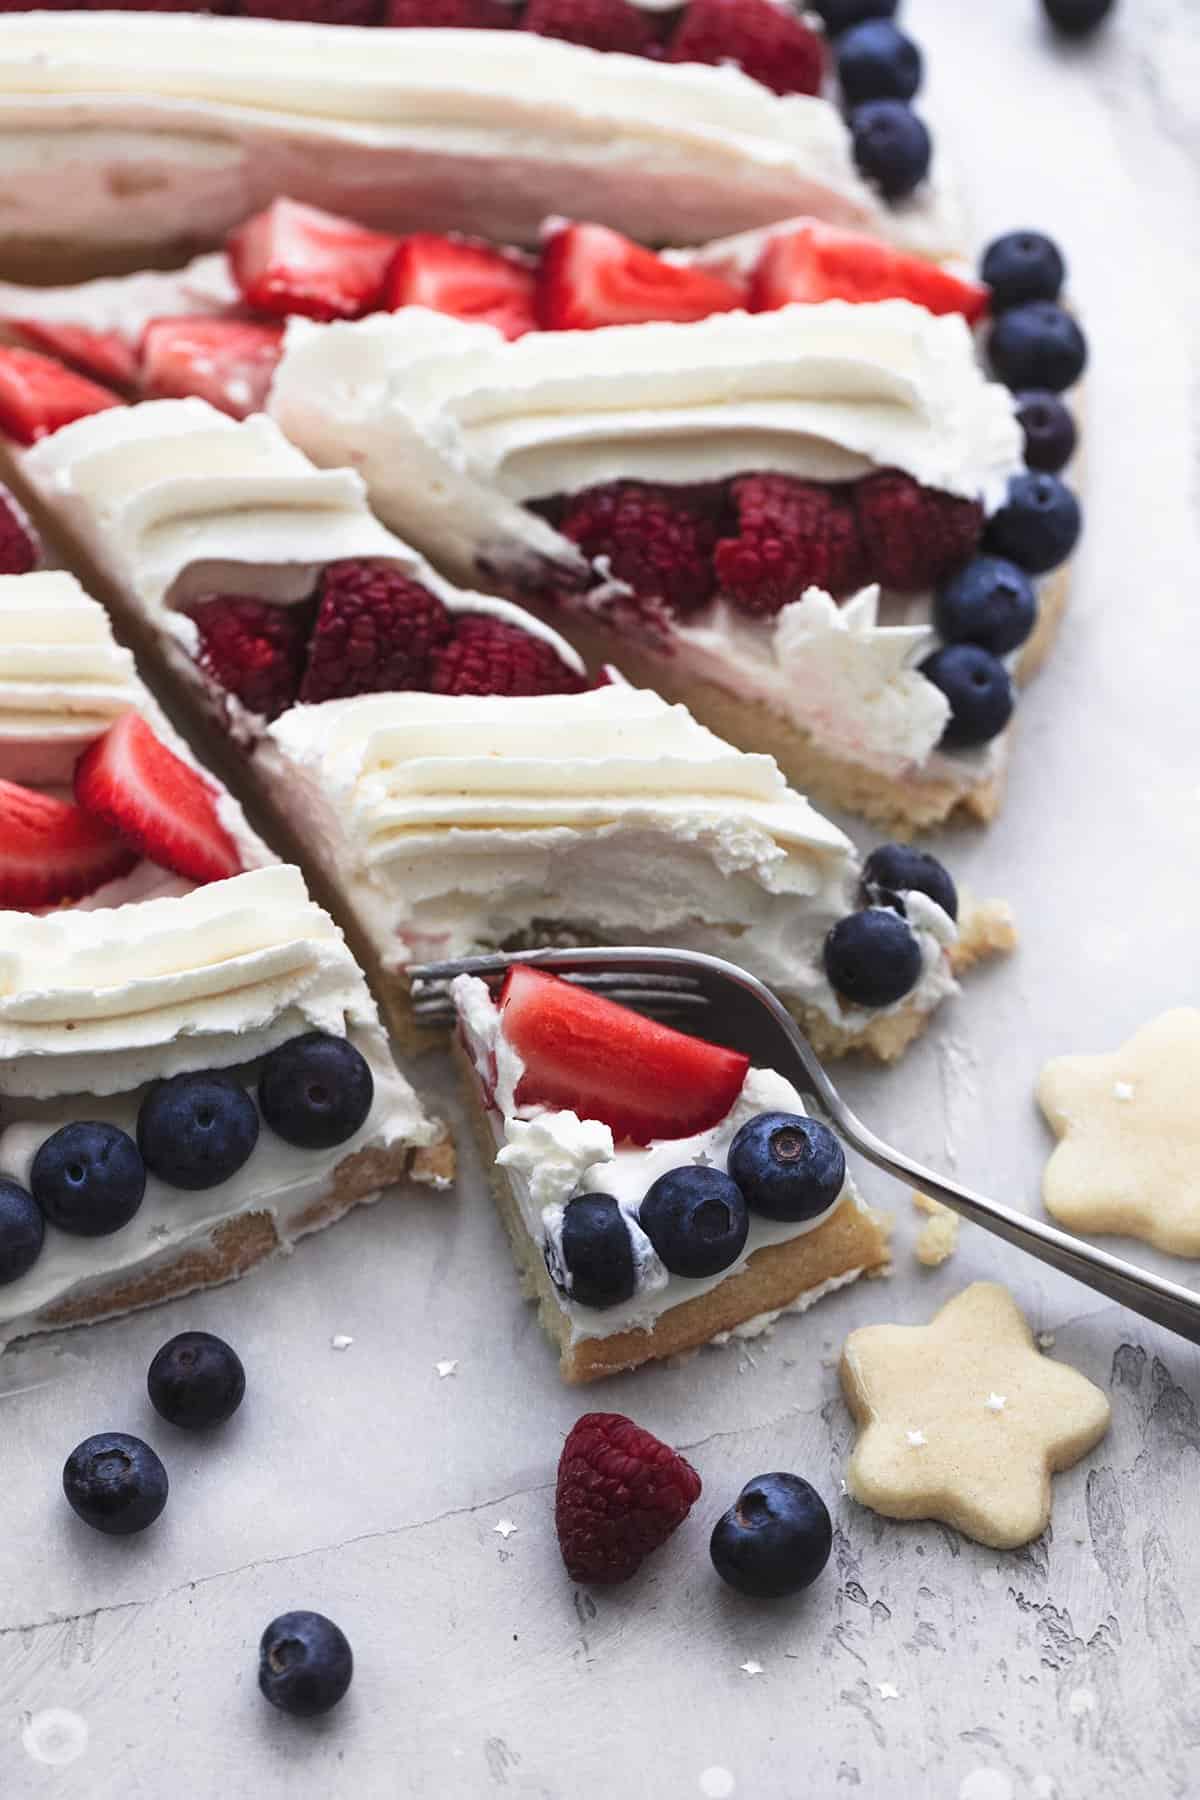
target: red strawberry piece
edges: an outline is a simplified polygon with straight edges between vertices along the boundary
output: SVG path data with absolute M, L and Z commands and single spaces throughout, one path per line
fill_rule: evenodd
M 234 696 L 247 710 L 270 721 L 296 702 L 305 665 L 305 655 L 314 615 L 311 604 L 272 604 L 251 596 L 217 595 L 201 599 L 188 609 L 200 633 L 199 665 L 228 693 Z
M 659 42 L 661 19 L 655 12 L 623 0 L 528 0 L 521 19 L 522 29 L 563 40 L 599 51 L 644 54 Z
M 570 224 L 554 232 L 545 245 L 537 276 L 536 313 L 542 329 L 567 330 L 658 321 L 689 322 L 741 307 L 745 303 L 739 289 L 724 278 L 700 269 L 676 266 L 607 227 L 593 224 Z
M 750 1065 L 746 1056 L 669 1028 L 565 980 L 520 964 L 507 973 L 499 999 L 504 1037 L 524 1061 L 524 1073 L 516 1091 L 517 1102 L 573 1110 L 581 1117 L 601 1120 L 610 1126 L 616 1138 L 644 1145 L 656 1140 L 686 1137 L 715 1125 L 728 1114 L 740 1092 Z
M 199 316 L 150 320 L 141 339 L 141 383 L 144 398 L 199 397 L 239 420 L 263 409 L 282 350 L 283 325 Z
M 84 326 L 65 322 L 15 318 L 6 322 L 30 347 L 55 357 L 69 367 L 96 380 L 124 389 L 133 388 L 137 381 L 137 359 L 132 348 L 117 332 L 94 331 Z
M 0 430 L 23 445 L 30 445 L 80 418 L 124 403 L 117 394 L 64 367 L 59 361 L 23 347 L 0 347 Z
M 582 491 L 568 502 L 559 525 L 560 531 L 578 545 L 590 559 L 606 556 L 608 572 L 644 599 L 659 600 L 676 614 L 685 615 L 699 610 L 710 598 L 714 589 L 713 553 L 721 527 L 717 490 L 693 490 L 620 481 Z
M 372 25 L 379 10 L 378 0 L 241 0 L 239 10 L 248 16 L 281 20 L 333 25 Z
M 586 685 L 585 679 L 564 662 L 552 645 L 541 637 L 487 614 L 462 613 L 456 616 L 453 640 L 435 654 L 431 682 L 432 692 L 448 695 L 503 695 L 511 697 L 581 692 Z
M 330 565 L 324 573 L 315 627 L 308 648 L 308 662 L 300 690 L 300 701 L 312 703 L 366 693 L 429 689 L 434 654 L 452 638 L 453 618 L 441 600 L 390 564 L 348 560 Z
M 818 303 L 835 298 L 853 302 L 873 302 L 891 298 L 907 299 L 938 315 L 960 312 L 973 324 L 986 314 L 990 291 L 981 284 L 954 275 L 927 259 L 898 251 L 877 240 L 812 222 L 796 230 L 780 231 L 769 239 L 751 275 L 748 305 L 751 311 L 768 311 L 793 302 Z
M 511 340 L 534 328 L 534 272 L 514 255 L 490 247 L 453 238 L 423 233 L 403 238 L 387 273 L 382 304 L 391 311 L 409 305 L 424 307 L 465 319 L 491 324 Z
M 76 805 L 0 779 L 0 908 L 23 909 L 55 905 L 83 897 L 130 872 L 139 860 L 138 853 L 104 822 L 92 817 Z
M 733 498 L 737 513 L 737 534 L 717 543 L 714 560 L 719 585 L 740 610 L 756 616 L 771 616 L 814 585 L 839 596 L 854 592 L 866 578 L 857 522 L 849 495 L 820 484 L 769 473 L 738 477 L 733 484 Z
M 286 199 L 279 199 L 240 226 L 227 241 L 232 273 L 248 305 L 279 318 L 297 313 L 324 321 L 362 316 L 381 305 L 384 277 L 399 240 L 393 236 L 369 230 L 338 216 Z
M 42 559 L 42 547 L 34 527 L 14 497 L 4 488 L 0 486 L 0 575 L 17 575 L 27 573 L 41 566 Z
M 517 24 L 517 7 L 498 0 L 385 0 L 383 25 L 393 27 L 480 29 L 507 29 Z
M 81 757 L 75 771 L 75 799 L 84 811 L 117 831 L 144 856 L 163 867 L 202 883 L 236 875 L 242 866 L 236 845 L 219 820 L 214 785 L 161 741 L 141 714 L 131 711 L 123 715 Z
M 819 94 L 825 61 L 822 39 L 803 22 L 791 6 L 770 0 L 691 0 L 667 48 L 668 61 L 709 64 L 736 63 L 748 75 L 779 94 Z
M 702 1491 L 700 1476 L 679 1453 L 621 1414 L 589 1413 L 579 1419 L 567 1437 L 558 1466 L 555 1508 L 556 1531 L 567 1571 L 573 1581 L 608 1586 L 629 1579 L 649 1554 L 665 1543 L 687 1516 Z
M 870 580 L 901 592 L 917 592 L 940 582 L 970 557 L 978 545 L 984 525 L 983 509 L 978 503 L 925 487 L 898 470 L 885 470 L 859 481 L 852 492 Z

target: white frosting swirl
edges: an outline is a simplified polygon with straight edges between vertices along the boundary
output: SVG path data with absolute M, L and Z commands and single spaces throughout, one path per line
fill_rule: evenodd
M 533 333 L 511 343 L 489 328 L 417 309 L 329 327 L 293 320 L 269 408 L 288 435 L 324 467 L 351 463 L 361 470 L 376 508 L 392 526 L 460 573 L 542 557 L 577 566 L 579 552 L 521 502 L 620 478 L 692 484 L 765 468 L 810 479 L 851 480 L 876 467 L 898 467 L 929 486 L 996 505 L 1021 461 L 1021 435 L 1009 394 L 981 373 L 966 323 L 898 300 L 869 304 L 793 305 L 768 314 L 723 313 L 693 324 L 651 324 L 573 333 Z
M 933 254 L 953 253 L 962 240 L 959 211 L 938 170 L 916 199 L 894 209 L 883 206 L 855 169 L 846 127 L 834 105 L 816 97 L 775 95 L 732 67 L 710 68 L 593 51 L 532 33 L 444 30 L 371 31 L 249 19 L 147 14 L 132 33 L 124 13 L 79 13 L 0 16 L 0 191 L 5 236 L 72 243 L 169 243 L 190 235 L 214 238 L 279 193 L 361 215 L 390 229 L 460 229 L 528 242 L 568 192 L 579 216 L 605 221 L 649 241 L 688 242 L 803 213 L 915 242 Z

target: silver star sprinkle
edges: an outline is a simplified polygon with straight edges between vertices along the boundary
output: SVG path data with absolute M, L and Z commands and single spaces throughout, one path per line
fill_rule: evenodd
M 741 1670 L 749 1677 L 754 1677 L 764 1672 L 762 1664 L 753 1659 L 749 1659 L 740 1665 Z
M 493 1528 L 494 1532 L 500 1535 L 505 1541 L 517 1531 L 518 1527 L 511 1519 L 501 1518 Z
M 443 1379 L 455 1375 L 459 1365 L 457 1359 L 448 1359 L 435 1362 L 435 1368 L 439 1378 Z

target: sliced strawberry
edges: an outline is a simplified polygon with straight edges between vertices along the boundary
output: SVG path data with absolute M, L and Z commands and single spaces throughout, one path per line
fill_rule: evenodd
M 138 853 L 104 822 L 89 815 L 78 806 L 5 780 L 0 780 L 0 908 L 23 909 L 54 905 L 81 898 L 128 873 L 139 861 Z
M 382 305 L 390 311 L 405 306 L 421 306 L 465 319 L 491 324 L 511 340 L 534 328 L 534 272 L 513 255 L 487 246 L 422 232 L 403 239 L 387 274 Z
M 30 349 L 0 346 L 0 430 L 18 442 L 29 446 L 77 419 L 124 403 L 117 394 L 65 368 L 60 362 Z
M 814 221 L 772 236 L 760 256 L 750 278 L 749 305 L 751 311 L 769 311 L 792 302 L 818 303 L 835 298 L 853 302 L 873 302 L 891 298 L 907 299 L 938 315 L 960 312 L 973 324 L 987 312 L 989 296 L 986 286 L 956 276 L 924 258 L 897 250 L 871 237 L 832 228 Z
M 594 224 L 569 224 L 553 233 L 545 245 L 537 277 L 536 308 L 538 322 L 543 329 L 568 330 L 657 321 L 688 322 L 741 307 L 745 301 L 737 288 L 724 278 L 700 269 L 676 266 L 607 227 Z
M 798 93 L 816 95 L 820 90 L 824 71 L 825 53 L 822 39 L 785 0 L 692 0 L 681 13 L 667 52 L 669 61 L 708 64 L 735 63 L 748 75 L 779 94 Z
M 119 388 L 133 388 L 137 380 L 137 360 L 133 349 L 117 332 L 95 331 L 80 324 L 22 318 L 5 322 L 33 349 L 45 352 L 84 375 Z
M 369 230 L 341 217 L 286 199 L 280 199 L 236 229 L 227 241 L 232 273 L 249 305 L 276 317 L 300 314 L 322 321 L 359 317 L 381 305 L 384 276 L 399 240 L 393 236 Z
M 198 397 L 240 420 L 263 408 L 282 349 L 283 325 L 199 316 L 150 320 L 141 339 L 141 388 L 146 399 Z
M 739 1094 L 749 1068 L 748 1057 L 668 1028 L 563 979 L 517 964 L 507 974 L 499 1000 L 504 1034 L 525 1065 L 515 1098 L 522 1104 L 544 1104 L 608 1123 L 617 1138 L 645 1144 L 655 1140 L 684 1137 L 713 1126 L 728 1114 Z
M 202 883 L 236 875 L 242 867 L 237 847 L 219 820 L 214 786 L 164 744 L 141 715 L 130 710 L 82 755 L 75 772 L 75 796 L 79 805 L 95 819 L 106 822 L 153 862 Z

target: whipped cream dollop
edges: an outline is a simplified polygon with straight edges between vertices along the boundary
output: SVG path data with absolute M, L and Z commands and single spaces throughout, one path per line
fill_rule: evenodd
M 671 1169 L 695 1165 L 725 1169 L 731 1141 L 744 1123 L 765 1111 L 805 1114 L 804 1103 L 793 1085 L 775 1071 L 752 1067 L 730 1112 L 713 1127 L 686 1137 L 656 1141 L 645 1147 L 613 1142 L 610 1128 L 573 1112 L 534 1105 L 516 1107 L 512 1098 L 523 1070 L 519 1056 L 504 1034 L 502 1018 L 483 981 L 462 975 L 451 985 L 464 1042 L 482 1086 L 497 1147 L 497 1162 L 506 1170 L 524 1225 L 558 1276 L 557 1297 L 570 1322 L 572 1342 L 652 1327 L 663 1312 L 739 1273 L 758 1249 L 792 1240 L 820 1227 L 841 1205 L 863 1205 L 848 1175 L 835 1207 L 804 1223 L 772 1221 L 753 1213 L 743 1256 L 718 1275 L 694 1280 L 672 1275 L 664 1267 L 638 1222 L 638 1208 L 652 1184 Z M 617 1200 L 630 1234 L 638 1283 L 630 1300 L 601 1310 L 572 1302 L 561 1246 L 562 1211 L 575 1193 L 607 1193 Z M 504 1095 L 494 1083 L 496 1066 L 506 1067 L 512 1084 Z M 822 1292 L 854 1278 L 849 1272 Z
M 765 468 L 807 479 L 849 481 L 880 467 L 900 468 L 925 485 L 996 506 L 1021 462 L 1021 435 L 1010 394 L 980 371 L 970 330 L 960 316 L 937 317 L 905 300 L 855 305 L 839 301 L 786 307 L 766 314 L 725 313 L 690 324 L 648 324 L 575 332 L 532 333 L 509 343 L 491 328 L 416 309 L 328 327 L 293 319 L 268 407 L 285 432 L 321 465 L 358 467 L 380 516 L 441 562 L 464 574 L 549 560 L 568 571 L 580 565 L 579 551 L 522 502 L 621 478 L 690 484 Z
M 541 219 L 570 197 L 579 216 L 607 222 L 651 242 L 689 242 L 803 213 L 892 236 L 934 254 L 953 254 L 963 237 L 960 208 L 939 167 L 914 199 L 895 208 L 884 206 L 856 171 L 846 125 L 833 104 L 810 96 L 777 96 L 733 67 L 709 68 L 599 52 L 536 34 L 443 29 L 390 31 L 180 14 L 146 14 L 135 35 L 121 12 L 35 13 L 0 16 L 0 189 L 4 237 L 29 242 L 155 245 L 219 235 L 281 192 L 394 229 L 458 229 L 531 243 Z

